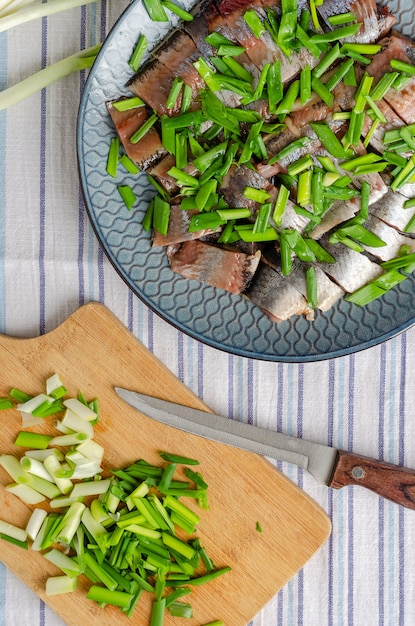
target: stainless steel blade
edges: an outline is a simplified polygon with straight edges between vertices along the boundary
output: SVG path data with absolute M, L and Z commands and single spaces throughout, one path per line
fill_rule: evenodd
M 120 388 L 114 389 L 123 400 L 143 414 L 165 424 L 193 434 L 253 452 L 263 456 L 295 464 L 310 472 L 318 482 L 326 485 L 330 483 L 337 456 L 337 450 L 331 447 L 315 443 L 238 421 L 228 419 L 218 415 L 184 406 Z

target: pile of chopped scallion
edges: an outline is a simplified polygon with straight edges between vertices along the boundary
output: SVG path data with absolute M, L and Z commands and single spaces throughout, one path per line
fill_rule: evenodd
M 288 58 L 302 48 L 306 48 L 318 61 L 313 69 L 307 64 L 289 84 L 282 83 L 280 60 L 265 64 L 257 81 L 237 59 L 246 49 L 217 32 L 212 32 L 205 38 L 215 52 L 208 58 L 201 57 L 193 64 L 207 86 L 200 93 L 200 109 L 190 111 L 191 89 L 179 76 L 174 82 L 166 103 L 166 108 L 172 108 L 181 101 L 180 111 L 174 115 L 158 115 L 155 111 L 129 140 L 138 143 L 152 127 L 158 128 L 165 151 L 175 156 L 175 163 L 168 172 L 180 189 L 174 199 L 152 175 L 147 176 L 158 192 L 149 205 L 143 220 L 143 228 L 166 234 L 169 226 L 170 206 L 179 204 L 184 211 L 199 210 L 190 220 L 189 231 L 221 228 L 218 244 L 232 244 L 236 242 L 273 242 L 280 254 L 282 273 L 289 276 L 295 256 L 309 265 L 307 272 L 308 299 L 311 306 L 316 306 L 316 276 L 314 262 L 334 263 L 335 259 L 311 235 L 334 202 L 357 199 L 361 207 L 354 217 L 331 231 L 329 241 L 363 252 L 366 246 L 375 247 L 387 245 L 365 226 L 369 208 L 370 184 L 364 181 L 359 191 L 353 184 L 353 176 L 387 171 L 391 177 L 391 189 L 396 191 L 408 182 L 415 182 L 415 123 L 385 133 L 383 141 L 385 149 L 381 155 L 370 151 L 363 154 L 361 148 L 368 149 L 374 132 L 386 120 L 378 105 L 389 89 L 402 90 L 415 74 L 415 67 L 396 59 L 390 60 L 391 69 L 374 85 L 374 79 L 364 69 L 381 49 L 378 43 L 351 43 L 344 40 L 356 34 L 361 26 L 351 11 L 329 17 L 333 31 L 322 32 L 317 8 L 321 1 L 311 0 L 310 11 L 298 8 L 296 0 L 282 0 L 279 14 L 271 7 L 265 7 L 265 17 L 248 7 L 244 19 L 254 37 L 260 38 L 266 31 Z M 296 138 L 278 154 L 269 156 L 266 144 L 270 136 L 277 135 L 286 128 L 284 121 L 292 111 L 320 99 L 331 108 L 334 101 L 333 91 L 340 83 L 355 89 L 355 103 L 349 111 L 333 113 L 333 121 L 343 122 L 347 130 L 341 140 L 326 122 L 310 123 L 311 127 L 328 156 L 304 155 L 290 164 L 285 172 L 277 175 L 279 186 L 278 197 L 274 202 L 265 190 L 246 187 L 243 195 L 259 204 L 254 220 L 249 209 L 229 207 L 220 193 L 222 181 L 233 165 L 243 165 L 254 169 L 258 163 L 271 166 L 298 150 L 307 148 L 310 137 Z M 378 297 L 407 277 L 414 269 L 415 257 L 404 245 L 397 260 L 380 263 L 386 274 L 346 297 L 350 301 L 363 306 Z M 120 155 L 120 139 L 112 138 L 108 161 L 108 173 L 115 178 L 119 162 L 132 174 L 138 167 L 124 154 Z M 280 226 L 290 198 L 294 203 L 295 212 L 310 220 L 304 232 Z M 138 72 L 148 41 L 141 33 L 129 62 L 133 71 Z M 162 0 L 147 0 L 145 4 L 151 19 L 164 21 Z M 111 103 L 122 111 L 146 105 L 136 96 Z M 118 189 L 128 209 L 134 207 L 136 196 L 130 185 L 120 185 Z M 216 93 L 224 89 L 239 97 L 239 107 L 226 106 Z M 265 121 L 252 104 L 262 100 L 266 102 L 272 120 Z M 415 232 L 415 218 L 408 221 L 405 233 Z M 364 122 L 368 119 L 371 124 L 366 136 L 362 136 Z M 415 198 L 407 201 L 403 208 L 414 207 Z M 192 20 L 194 15 L 185 12 L 181 19 Z
M 105 450 L 93 439 L 93 426 L 98 420 L 98 401 L 87 402 L 81 393 L 75 398 L 65 398 L 67 391 L 56 373 L 46 381 L 46 392 L 33 397 L 18 389 L 12 389 L 8 397 L 0 398 L 0 409 L 18 408 L 22 415 L 24 429 L 40 423 L 49 415 L 64 414 L 53 422 L 59 434 L 52 436 L 24 430 L 19 431 L 14 444 L 27 449 L 21 458 L 10 454 L 0 454 L 0 465 L 14 481 L 4 488 L 29 505 L 35 505 L 25 529 L 0 519 L 0 538 L 22 548 L 40 552 L 62 572 L 46 579 L 46 595 L 55 595 L 74 591 L 81 575 L 91 582 L 86 597 L 104 607 L 109 604 L 119 607 L 128 617 L 132 616 L 143 592 L 152 594 L 151 626 L 162 626 L 166 612 L 178 617 L 193 617 L 192 605 L 179 599 L 191 593 L 192 587 L 202 585 L 230 571 L 230 567 L 217 568 L 199 538 L 195 534 L 201 516 L 182 499 L 191 499 L 203 510 L 209 508 L 207 483 L 195 467 L 199 464 L 197 460 L 163 452 L 159 453 L 164 463 L 158 467 L 140 459 L 122 469 L 112 469 L 109 477 L 103 478 L 101 466 Z M 49 500 L 49 510 L 35 506 Z M 220 620 L 211 625 L 222 626 Z

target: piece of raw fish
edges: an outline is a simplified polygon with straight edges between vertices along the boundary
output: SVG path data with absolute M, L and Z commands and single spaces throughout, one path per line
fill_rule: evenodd
M 137 95 L 150 107 L 160 115 L 167 114 L 171 115 L 176 114 L 180 111 L 180 98 L 172 109 L 168 109 L 166 105 L 173 83 L 176 77 L 171 70 L 157 59 L 153 59 L 136 75 L 128 82 L 127 86 L 133 93 Z
M 369 207 L 369 211 L 390 226 L 402 232 L 408 223 L 415 214 L 415 207 L 409 208 L 402 208 L 407 199 L 404 195 L 389 189 L 387 193 L 374 204 Z
M 414 252 L 415 248 L 415 240 L 406 236 L 390 226 L 373 214 L 370 214 L 363 226 L 375 234 L 386 244 L 385 246 L 373 247 L 364 245 L 365 250 L 383 262 L 389 260 L 398 256 L 402 246 L 409 246 L 410 252 Z
M 184 242 L 174 254 L 169 257 L 169 261 L 172 271 L 176 272 L 189 279 L 194 279 L 225 290 L 236 295 L 245 291 L 250 283 L 257 269 L 261 254 L 260 250 L 253 255 L 247 255 L 241 252 L 227 249 L 205 243 L 198 240 Z
M 192 216 L 199 213 L 199 210 L 187 211 L 181 209 L 180 205 L 171 205 L 170 212 L 168 231 L 166 235 L 162 235 L 158 231 L 154 230 L 152 243 L 153 247 L 172 245 L 195 239 L 199 239 L 213 233 L 213 229 L 206 229 L 189 233 L 189 227 Z
M 313 315 L 313 310 L 309 305 L 305 297 L 294 287 L 277 271 L 271 267 L 265 264 L 260 264 L 258 269 L 249 289 L 245 294 L 252 303 L 257 306 L 273 321 L 279 322 L 288 319 L 294 315 Z
M 319 267 L 341 287 L 345 291 L 350 293 L 358 289 L 376 278 L 382 274 L 383 270 L 378 264 L 373 262 L 363 254 L 355 251 L 340 243 L 331 244 L 326 240 L 322 242 L 323 247 L 336 259 L 336 263 L 331 264 L 327 263 L 315 263 Z
M 353 218 L 357 214 L 360 209 L 360 198 L 356 197 L 346 201 L 338 200 L 334 201 L 328 210 L 324 214 L 320 222 L 314 228 L 309 235 L 314 239 L 319 239 L 326 233 L 332 230 L 336 226 L 344 222 Z
M 377 6 L 375 0 L 326 0 L 316 8 L 329 29 L 333 29 L 328 19 L 331 16 L 351 12 L 355 15 L 357 22 L 362 24 L 361 28 L 355 35 L 346 38 L 342 41 L 365 43 L 372 43 L 378 40 L 380 31 Z M 385 25 L 382 24 L 382 30 Z
M 323 311 L 329 310 L 334 304 L 338 300 L 344 295 L 343 289 L 335 283 L 318 267 L 316 267 L 317 297 L 317 308 Z M 307 266 L 302 263 L 295 263 L 292 272 L 284 278 L 307 299 L 307 289 L 306 274 Z
M 148 115 L 145 107 L 139 107 L 125 111 L 119 111 L 114 107 L 112 102 L 108 102 L 107 108 L 116 129 L 121 142 L 128 157 L 138 165 L 142 169 L 147 169 L 162 158 L 167 153 L 162 145 L 160 137 L 154 127 L 149 130 L 139 142 L 133 143 L 129 140 L 148 118 Z

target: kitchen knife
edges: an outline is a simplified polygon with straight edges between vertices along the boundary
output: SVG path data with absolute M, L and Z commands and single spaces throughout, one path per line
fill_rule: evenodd
M 122 399 L 141 413 L 169 426 L 206 438 L 256 453 L 263 456 L 295 464 L 310 472 L 318 482 L 335 489 L 350 485 L 359 485 L 373 491 L 379 495 L 405 507 L 415 509 L 415 470 L 402 467 L 280 433 L 245 423 L 225 418 L 215 414 L 191 408 L 120 388 L 114 389 Z

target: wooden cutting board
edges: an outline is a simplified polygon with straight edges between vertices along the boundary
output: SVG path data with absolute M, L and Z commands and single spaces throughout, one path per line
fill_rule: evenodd
M 198 534 L 218 568 L 229 564 L 233 571 L 206 585 L 196 588 L 189 597 L 195 616 L 185 622 L 190 626 L 198 626 L 220 618 L 228 626 L 245 626 L 255 615 L 308 560 L 320 547 L 329 535 L 331 527 L 327 515 L 315 502 L 264 459 L 256 455 L 191 435 L 160 424 L 140 414 L 121 401 L 112 388 L 120 386 L 204 410 L 210 410 L 136 339 L 102 304 L 90 303 L 80 308 L 57 329 L 39 338 L 21 339 L 0 336 L 0 397 L 6 395 L 14 385 L 33 395 L 43 391 L 46 377 L 58 372 L 72 397 L 81 390 L 89 401 L 98 396 L 101 420 L 95 429 L 95 439 L 105 447 L 105 468 L 121 467 L 141 457 L 152 463 L 160 465 L 159 449 L 193 457 L 202 462 L 199 468 L 209 485 L 210 511 L 202 511 Z M 75 593 L 49 597 L 44 592 L 46 577 L 62 573 L 37 553 L 21 549 L 0 540 L 0 557 L 4 564 L 33 590 L 69 625 L 84 624 L 102 626 L 132 624 L 147 626 L 150 612 L 150 596 L 141 599 L 131 620 L 115 607 L 98 608 L 95 603 L 86 599 L 87 581 L 82 581 Z M 0 467 L 0 518 L 25 526 L 31 511 L 14 496 L 9 495 L 3 487 L 12 481 Z M 15 409 L 0 412 L 1 443 L 0 452 L 21 456 L 22 452 L 13 442 L 20 427 L 20 416 Z M 166 625 L 179 623 L 177 618 L 166 617 Z M 256 530 L 257 521 L 262 525 L 263 533 Z M 31 429 L 45 432 L 44 425 Z

